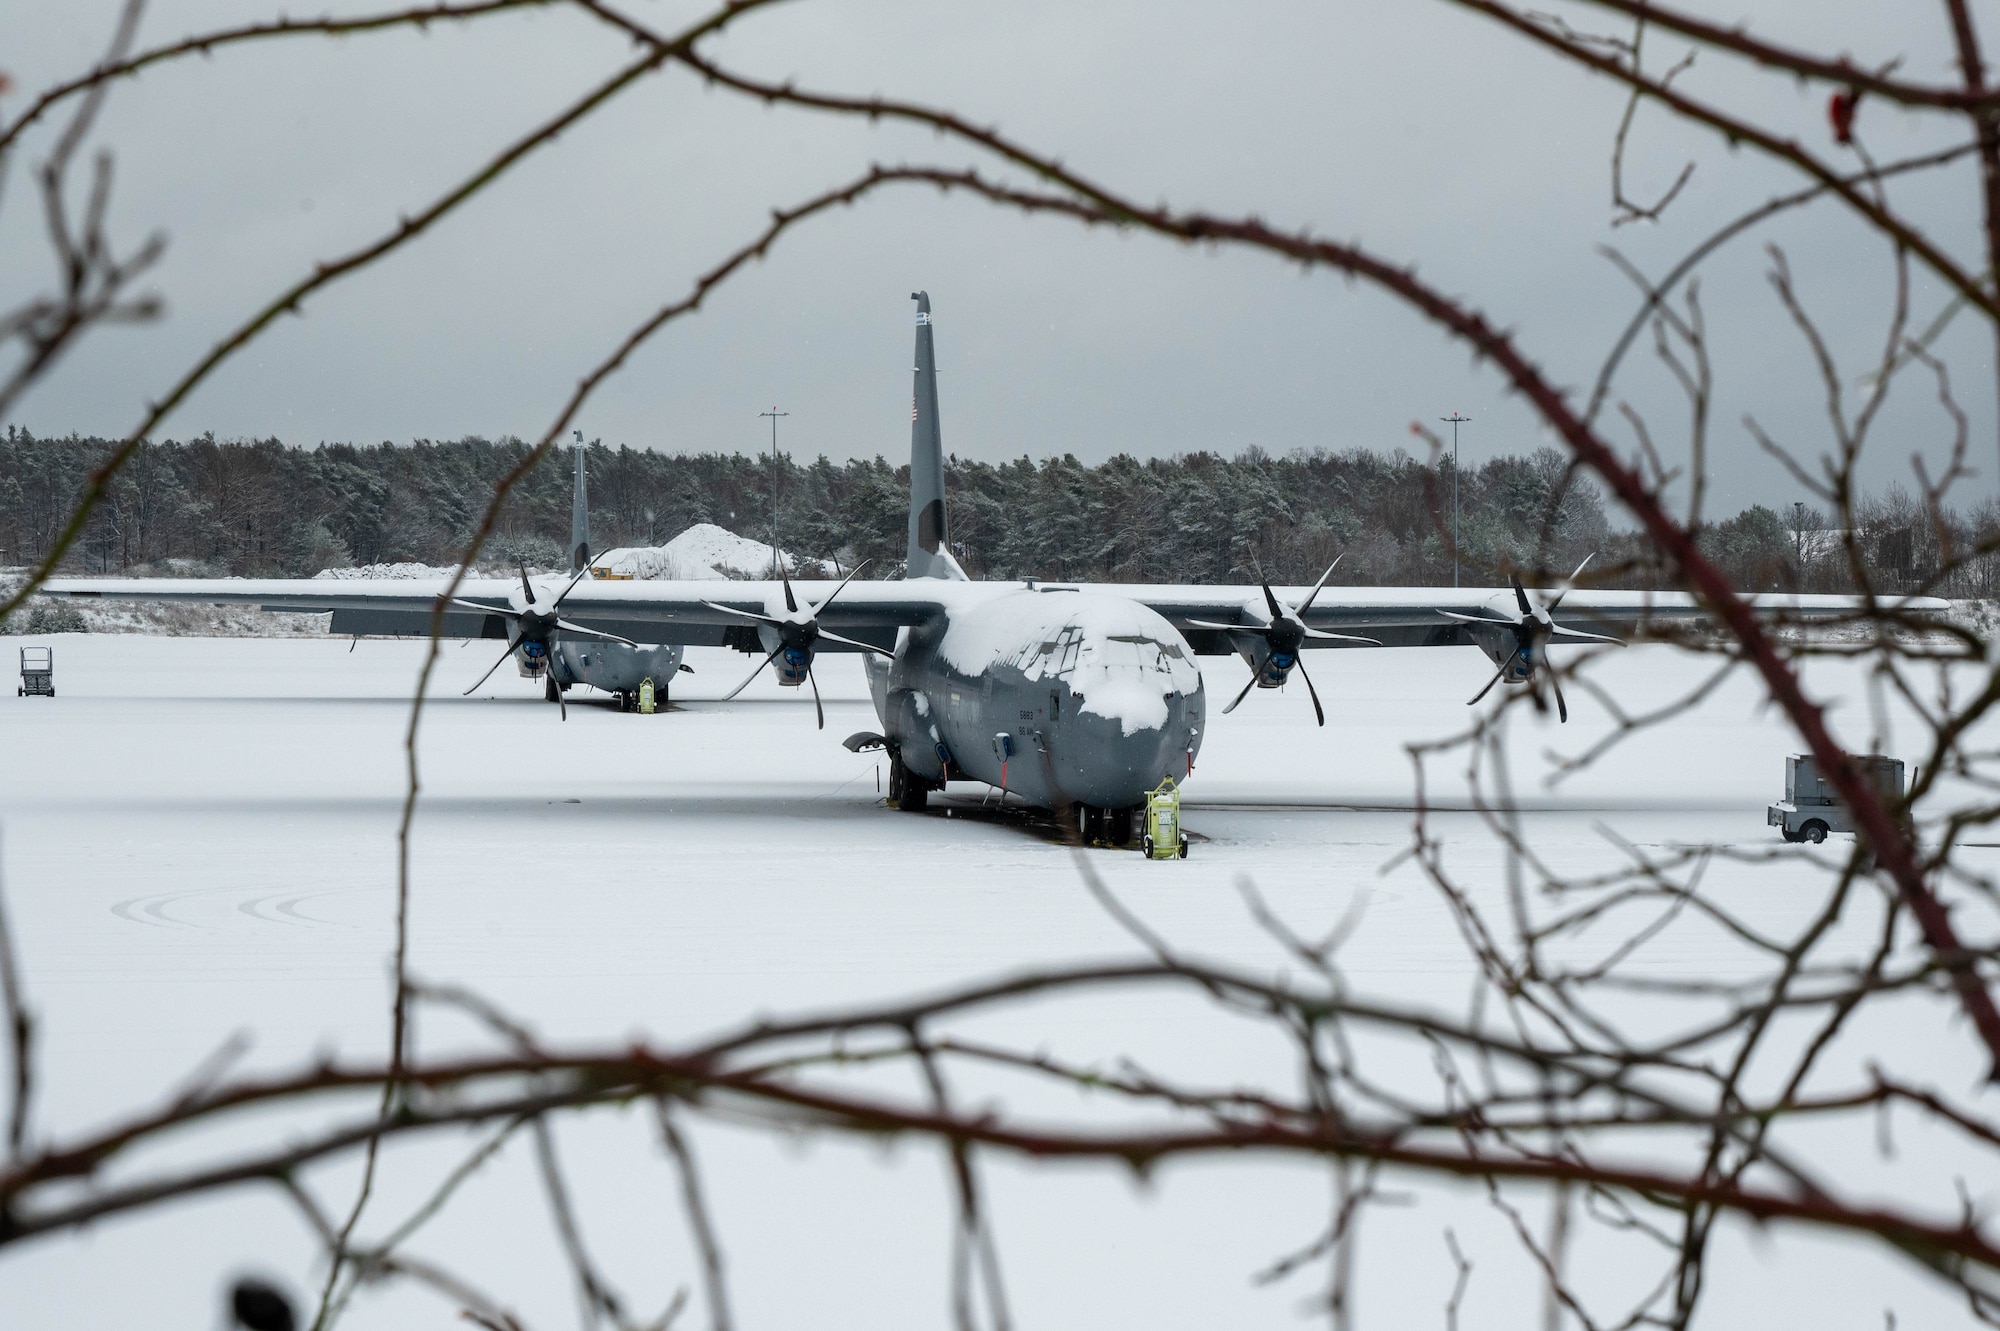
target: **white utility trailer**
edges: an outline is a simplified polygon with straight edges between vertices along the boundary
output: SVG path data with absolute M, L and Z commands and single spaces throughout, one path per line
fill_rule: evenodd
M 1795 755 L 1787 759 L 1784 800 L 1768 806 L 1767 825 L 1779 827 L 1786 841 L 1821 843 L 1831 833 L 1852 833 L 1855 829 L 1852 819 L 1811 755 Z M 1906 789 L 1904 762 L 1881 755 L 1855 755 L 1853 759 L 1886 801 L 1901 801 Z

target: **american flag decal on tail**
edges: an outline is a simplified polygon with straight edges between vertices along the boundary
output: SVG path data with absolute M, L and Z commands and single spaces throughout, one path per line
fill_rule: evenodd
M 918 417 L 918 406 L 916 398 L 913 396 L 912 407 L 912 421 L 915 422 Z

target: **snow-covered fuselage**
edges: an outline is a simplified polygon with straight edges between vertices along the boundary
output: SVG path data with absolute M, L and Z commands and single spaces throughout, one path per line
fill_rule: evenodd
M 636 694 L 645 680 L 650 678 L 660 696 L 664 697 L 680 669 L 684 648 L 677 645 L 642 645 L 635 648 L 618 643 L 560 638 L 552 652 L 554 673 L 559 684 L 565 687 L 582 684 L 615 694 Z
M 926 780 L 973 779 L 1002 788 L 1039 807 L 1061 808 L 1077 803 L 1112 809 L 1135 807 L 1165 777 L 1185 778 L 1198 751 L 1205 724 L 1205 693 L 1192 651 L 1183 636 L 1158 612 L 1121 597 L 1052 589 L 1023 591 L 960 607 L 901 632 L 894 661 L 868 657 L 870 688 L 884 734 L 910 772 Z

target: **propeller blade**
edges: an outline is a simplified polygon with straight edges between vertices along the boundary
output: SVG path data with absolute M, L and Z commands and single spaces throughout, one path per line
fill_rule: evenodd
M 846 575 L 840 583 L 814 610 L 815 616 L 823 612 L 849 583 L 872 561 L 864 560 Z
M 760 662 L 749 675 L 730 692 L 720 700 L 724 701 L 731 700 L 743 691 L 775 658 L 783 649 L 782 644 L 779 648 L 775 649 Z
M 830 641 L 854 648 L 871 652 L 893 659 L 894 653 L 874 645 L 832 633 L 822 629 L 818 634 L 819 640 Z
M 1448 618 L 1465 622 L 1503 627 L 1511 629 L 1516 626 L 1516 621 L 1472 615 L 1441 609 L 1437 612 Z
M 1308 612 L 1334 570 L 1344 555 L 1337 557 L 1322 576 L 1312 591 L 1301 605 L 1297 608 L 1297 614 L 1302 617 Z
M 1503 662 L 1489 681 L 1473 698 L 1468 701 L 1468 706 L 1476 705 L 1485 697 L 1500 680 L 1511 663 L 1511 656 L 1507 661 Z
M 555 600 L 551 609 L 559 609 L 564 600 L 590 571 L 601 555 L 593 557 L 578 571 L 564 590 Z
M 641 645 L 621 636 L 583 627 L 565 620 L 557 619 L 557 626 L 564 632 L 572 635 L 612 642 L 636 648 Z
M 808 663 L 807 676 L 815 701 L 818 729 L 824 730 L 824 710 L 811 663 Z
M 1549 683 L 1556 699 L 1560 722 L 1567 723 L 1567 712 L 1566 703 L 1555 670 L 1551 666 L 1548 670 Z
M 1547 609 L 1551 613 L 1559 607 L 1563 599 L 1573 587 L 1576 580 L 1594 557 L 1594 551 L 1592 555 L 1587 555 L 1570 577 L 1565 586 L 1548 602 Z
M 1310 639 L 1346 641 L 1362 643 L 1378 646 L 1383 645 L 1379 640 L 1364 636 L 1340 634 L 1308 628 L 1305 632 L 1305 636 Z
M 781 552 L 777 552 L 776 557 L 783 587 L 788 613 L 797 614 L 798 606 L 789 581 L 786 565 Z
M 525 598 L 531 606 L 535 600 L 534 592 L 525 569 L 525 560 L 520 560 L 518 565 Z
M 1263 627 L 1254 625 L 1230 624 L 1191 619 L 1186 622 L 1193 627 L 1230 632 L 1238 632 L 1264 634 L 1269 631 Z
M 466 690 L 461 696 L 468 696 L 482 686 L 495 670 L 508 659 L 519 644 L 519 639 L 511 639 L 503 653 L 475 684 Z
M 1246 684 L 1244 688 L 1223 710 L 1223 714 L 1230 714 L 1244 699 L 1257 682 L 1254 670 L 1250 682 Z
M 1554 626 L 1551 631 L 1555 636 L 1603 642 L 1621 646 L 1626 645 L 1624 640 L 1611 636 L 1566 628 L 1559 626 Z
M 1319 726 L 1324 727 L 1325 721 L 1323 708 L 1317 695 L 1316 690 L 1305 667 L 1303 655 L 1295 662 L 1295 667 L 1305 682 L 1314 706 Z
M 1510 581 L 1515 594 L 1521 615 L 1524 619 L 1534 617 L 1534 608 L 1527 595 L 1518 576 L 1510 573 Z
M 454 597 L 449 600 L 448 604 L 486 614 L 512 616 L 513 612 L 510 607 L 496 607 L 482 604 L 478 602 L 463 598 Z
M 560 719 L 566 723 L 566 695 L 564 690 L 558 685 L 555 690 L 559 707 Z
M 1268 604 L 1273 625 L 1284 619 L 1285 613 L 1268 583 L 1259 582 Z
M 777 627 L 783 627 L 785 621 L 759 613 L 746 611 L 708 601 L 703 599 L 700 604 L 713 610 Z

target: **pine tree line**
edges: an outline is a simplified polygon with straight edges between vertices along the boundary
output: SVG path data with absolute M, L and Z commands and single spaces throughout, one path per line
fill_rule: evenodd
M 1232 459 L 1205 452 L 1142 461 L 1124 455 L 1091 467 L 1070 456 L 992 464 L 951 458 L 947 470 L 954 551 L 974 577 L 1127 581 L 1312 581 L 1340 555 L 1339 583 L 1447 586 L 1454 576 L 1450 459 L 1431 466 L 1402 453 L 1312 451 L 1277 458 L 1254 449 Z M 472 532 L 497 480 L 527 453 L 519 439 L 291 448 L 275 439 L 221 442 L 208 437 L 147 444 L 118 476 L 70 559 L 70 572 L 298 576 L 348 564 L 452 562 Z M 588 460 L 595 545 L 659 545 L 694 523 L 709 522 L 816 557 L 871 563 L 869 576 L 895 576 L 904 549 L 909 469 L 876 458 L 839 464 L 716 453 L 683 455 L 590 445 Z M 1611 529 L 1599 491 L 1572 476 L 1560 454 L 1548 448 L 1467 468 L 1458 479 L 1460 578 L 1469 585 L 1491 585 L 1513 569 L 1564 573 L 1589 554 L 1611 585 L 1658 586 L 1656 565 L 1643 539 Z M 27 564 L 42 558 L 111 441 L 95 438 L 41 439 L 13 427 L 0 442 L 0 563 Z M 1702 541 L 1745 590 L 1844 591 L 1855 585 L 1847 557 L 1822 515 L 1753 507 L 1703 528 Z M 2000 504 L 1932 516 L 1906 492 L 1890 491 L 1857 510 L 1867 568 L 1879 589 L 1914 590 L 1962 551 L 2000 535 Z M 566 450 L 545 460 L 512 495 L 486 559 L 495 565 L 561 566 L 568 533 L 572 479 Z M 1953 572 L 1936 591 L 1966 598 L 2000 595 L 2000 571 L 1989 558 Z

